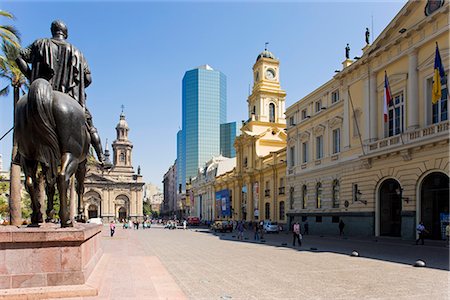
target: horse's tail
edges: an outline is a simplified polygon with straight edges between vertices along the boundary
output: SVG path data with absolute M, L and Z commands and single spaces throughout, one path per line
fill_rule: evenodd
M 55 177 L 57 173 L 57 169 L 61 156 L 58 138 L 56 131 L 56 126 L 52 108 L 53 102 L 52 88 L 48 81 L 41 79 L 36 79 L 31 85 L 29 90 L 28 97 L 26 114 L 27 120 L 32 122 L 34 132 L 38 134 L 34 138 L 38 141 L 35 144 L 37 148 L 37 159 L 47 167 L 50 173 L 51 178 Z

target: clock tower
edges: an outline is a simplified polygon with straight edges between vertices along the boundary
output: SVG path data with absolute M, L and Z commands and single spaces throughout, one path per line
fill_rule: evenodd
M 263 52 L 259 54 L 253 67 L 254 82 L 253 86 L 252 93 L 248 98 L 248 108 L 249 120 L 254 121 L 268 123 L 281 124 L 285 125 L 286 122 L 284 114 L 285 110 L 285 102 L 286 92 L 282 90 L 280 86 L 279 67 L 279 60 L 276 59 L 272 52 L 268 51 L 267 47 Z

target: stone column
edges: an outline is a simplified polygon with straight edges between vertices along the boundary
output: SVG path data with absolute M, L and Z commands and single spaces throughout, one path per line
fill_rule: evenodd
M 370 123 L 369 121 L 370 127 L 370 132 L 369 141 L 372 142 L 378 139 L 378 119 L 380 118 L 378 112 L 377 89 L 377 83 L 376 74 L 375 72 L 371 72 L 369 78 L 369 87 L 370 109 L 369 107 L 370 113 Z
M 363 79 L 363 117 L 364 131 L 363 129 L 362 131 L 360 127 L 360 133 L 362 136 L 362 140 L 364 144 L 365 144 L 370 141 L 371 131 L 370 124 L 371 126 L 371 108 L 370 89 L 369 78 L 368 76 Z
M 345 86 L 343 90 L 344 100 L 343 98 L 344 104 L 344 109 L 343 124 L 342 141 L 343 149 L 347 151 L 350 146 L 350 124 L 352 123 L 353 119 L 350 114 L 349 111 L 349 104 L 350 106 L 349 99 L 349 87 Z
M 408 57 L 409 61 L 408 74 L 406 102 L 407 108 L 407 130 L 413 130 L 419 128 L 419 114 L 418 79 L 418 74 L 417 65 L 418 67 L 417 50 L 415 49 L 410 52 Z

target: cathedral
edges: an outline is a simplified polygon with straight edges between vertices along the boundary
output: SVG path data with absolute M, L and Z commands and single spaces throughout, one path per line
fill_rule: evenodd
M 112 167 L 103 169 L 96 164 L 88 166 L 85 182 L 85 192 L 82 206 L 86 218 L 102 218 L 104 223 L 114 220 L 120 221 L 128 219 L 141 221 L 143 218 L 143 187 L 144 185 L 139 166 L 136 174 L 132 165 L 132 151 L 133 145 L 128 138 L 129 127 L 126 121 L 124 113 L 122 111 L 119 122 L 116 127 L 116 140 L 112 143 L 113 153 Z M 107 143 L 105 150 L 106 162 L 110 162 L 108 145 Z

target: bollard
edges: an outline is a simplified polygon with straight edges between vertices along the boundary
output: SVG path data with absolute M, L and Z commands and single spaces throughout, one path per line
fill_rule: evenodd
M 351 256 L 355 257 L 359 257 L 359 255 L 358 251 L 354 250 L 353 250 L 351 254 Z
M 423 259 L 419 259 L 414 263 L 414 267 L 425 267 L 426 265 L 425 261 L 421 260 Z

